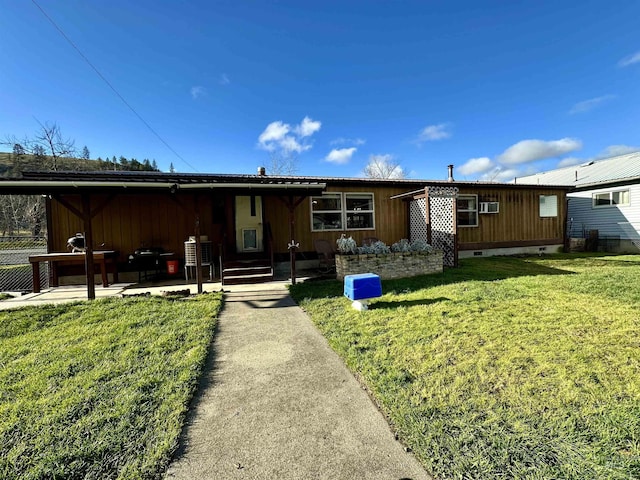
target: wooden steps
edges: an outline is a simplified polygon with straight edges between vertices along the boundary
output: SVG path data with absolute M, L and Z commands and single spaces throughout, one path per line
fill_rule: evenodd
M 223 285 L 240 284 L 245 284 L 262 283 L 272 281 L 274 277 L 273 272 L 273 267 L 268 259 L 248 259 L 246 260 L 234 260 L 224 262 L 222 275 Z

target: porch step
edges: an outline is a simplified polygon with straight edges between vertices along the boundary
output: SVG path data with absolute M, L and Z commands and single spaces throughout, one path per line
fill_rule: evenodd
M 273 276 L 270 272 L 269 274 L 242 275 L 240 276 L 224 276 L 224 285 L 250 284 L 261 283 L 269 282 L 273 280 Z
M 257 260 L 239 260 L 224 262 L 223 271 L 223 284 L 238 284 L 261 283 L 273 280 L 273 270 L 269 260 L 259 259 Z

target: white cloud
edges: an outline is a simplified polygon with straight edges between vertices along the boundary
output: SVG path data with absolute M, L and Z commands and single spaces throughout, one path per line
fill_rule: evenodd
M 350 147 L 352 148 L 333 149 L 325 158 L 326 161 L 337 164 L 345 164 L 349 162 L 357 149 L 356 147 Z
M 293 152 L 300 153 L 304 151 L 308 150 L 312 147 L 310 145 L 304 144 L 299 143 L 294 137 L 290 136 L 286 136 L 281 140 L 279 141 L 279 145 L 282 150 L 286 152 Z
M 561 168 L 575 165 L 579 164 L 583 161 L 582 160 L 576 157 L 568 157 L 558 162 L 557 167 L 557 168 Z
M 363 139 L 359 138 L 350 138 L 340 137 L 336 139 L 331 141 L 330 144 L 331 146 L 338 145 L 350 145 L 361 146 L 365 144 L 367 142 Z
M 229 76 L 225 73 L 224 73 L 220 75 L 219 82 L 220 85 L 224 85 L 225 86 L 230 84 L 231 82 Z
M 633 153 L 640 151 L 640 147 L 624 145 L 612 145 L 605 148 L 600 154 L 596 156 L 596 159 L 606 158 L 611 157 Z
M 622 59 L 618 62 L 618 66 L 621 67 L 626 67 L 636 63 L 640 63 L 640 51 L 637 52 L 626 57 Z
M 258 139 L 259 145 L 262 148 L 266 150 L 271 151 L 275 149 L 277 143 L 281 142 L 290 131 L 290 126 L 280 121 L 276 121 L 269 124 L 266 128 L 260 135 Z
M 191 95 L 194 100 L 206 95 L 206 89 L 202 86 L 195 86 L 191 87 L 190 92 Z
M 474 175 L 480 173 L 484 173 L 490 170 L 495 165 L 490 158 L 486 157 L 482 157 L 478 158 L 474 158 L 470 159 L 465 163 L 458 168 L 458 171 L 463 175 Z
M 572 115 L 574 114 L 587 112 L 607 102 L 618 97 L 615 95 L 608 94 L 602 96 L 582 101 L 575 104 L 571 108 L 568 113 Z
M 299 153 L 311 149 L 311 144 L 304 142 L 304 139 L 319 130 L 321 126 L 321 122 L 312 120 L 306 116 L 301 123 L 293 128 L 288 124 L 281 121 L 275 121 L 269 124 L 262 133 L 258 136 L 258 148 L 272 152 L 279 150 L 286 154 L 294 153 Z
M 546 141 L 534 139 L 524 140 L 517 143 L 509 147 L 500 155 L 496 158 L 499 162 L 509 165 L 525 163 L 548 158 L 556 157 L 578 150 L 583 147 L 580 140 L 572 138 L 563 138 L 558 140 Z
M 321 121 L 315 121 L 310 118 L 305 116 L 301 123 L 295 128 L 295 132 L 302 138 L 310 136 L 321 128 Z
M 451 133 L 447 130 L 451 125 L 447 123 L 442 123 L 435 125 L 430 125 L 422 129 L 417 138 L 415 143 L 421 144 L 427 141 L 435 141 L 445 139 L 451 137 Z

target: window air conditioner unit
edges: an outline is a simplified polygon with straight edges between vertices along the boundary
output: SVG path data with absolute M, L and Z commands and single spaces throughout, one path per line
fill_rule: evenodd
M 499 213 L 499 202 L 480 202 L 479 204 L 480 208 L 479 213 L 483 214 L 498 213 Z

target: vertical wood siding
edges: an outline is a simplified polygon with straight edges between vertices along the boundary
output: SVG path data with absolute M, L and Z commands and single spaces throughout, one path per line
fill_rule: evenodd
M 92 220 L 92 225 L 95 248 L 100 248 L 118 250 L 120 254 L 119 261 L 125 262 L 128 255 L 140 247 L 161 247 L 166 251 L 175 253 L 182 258 L 184 254 L 184 243 L 195 230 L 194 203 L 194 195 L 180 195 L 176 197 L 186 208 L 184 209 L 167 195 L 150 195 L 117 195 Z M 52 223 L 51 242 L 51 251 L 66 251 L 67 238 L 83 230 L 82 221 L 58 202 L 52 199 L 51 206 Z M 207 234 L 216 245 L 221 238 L 220 228 L 214 228 L 214 219 L 211 196 L 207 194 L 200 194 L 198 202 L 200 213 L 202 234 Z M 96 195 L 91 197 L 92 209 L 106 201 L 106 196 Z M 74 206 L 80 207 L 80 196 L 65 196 Z M 105 247 L 99 247 L 103 242 Z
M 530 189 L 488 188 L 477 189 L 461 188 L 459 195 L 471 194 L 478 195 L 478 202 L 499 201 L 499 214 L 478 214 L 478 227 L 458 227 L 458 242 L 462 249 L 466 243 L 491 243 L 562 239 L 564 230 L 564 221 L 566 217 L 566 206 L 564 190 L 549 188 L 538 188 L 534 187 Z M 558 195 L 558 217 L 542 218 L 539 214 L 539 195 Z
M 311 232 L 311 197 L 305 198 L 295 211 L 295 220 L 294 239 L 300 243 L 299 252 L 314 252 L 314 239 L 326 239 L 335 247 L 336 241 L 343 233 L 354 238 L 358 244 L 362 244 L 363 239 L 369 237 L 376 237 L 389 245 L 403 238 L 408 238 L 408 207 L 406 202 L 397 199 L 391 200 L 391 196 L 407 192 L 407 188 L 374 187 L 366 186 L 327 187 L 326 192 L 365 192 L 374 194 L 375 224 L 375 230 L 337 230 L 318 232 Z M 274 244 L 276 253 L 286 253 L 289 240 L 289 214 L 284 202 L 274 196 L 264 198 L 265 217 L 271 224 L 274 237 Z
M 118 194 L 92 220 L 95 248 L 104 243 L 104 248 L 118 250 L 121 262 L 126 262 L 127 256 L 141 246 L 160 247 L 183 258 L 184 242 L 195 231 L 194 202 L 195 195 L 178 193 L 173 198 L 165 194 Z M 479 214 L 479 227 L 458 228 L 458 244 L 533 240 L 562 238 L 564 229 L 565 211 L 564 190 L 555 189 L 465 188 L 460 188 L 460 194 L 478 194 L 478 201 L 500 201 L 500 212 L 496 214 Z M 402 200 L 389 197 L 407 192 L 407 186 L 393 187 L 374 185 L 327 186 L 327 192 L 368 192 L 374 194 L 375 216 L 375 230 L 342 230 L 319 232 L 311 232 L 311 198 L 306 197 L 294 212 L 294 240 L 300 243 L 299 252 L 314 252 L 314 239 L 327 239 L 333 246 L 341 234 L 351 235 L 360 245 L 365 237 L 376 237 L 389 245 L 409 236 L 408 203 Z M 218 245 L 226 239 L 227 247 L 233 246 L 233 193 L 198 193 L 201 233 L 208 236 L 214 247 L 214 255 L 218 255 Z M 270 222 L 274 238 L 274 251 L 278 254 L 286 254 L 289 241 L 289 214 L 286 204 L 276 195 L 263 196 L 264 218 Z M 82 222 L 57 201 L 51 200 L 51 251 L 65 251 L 67 238 L 82 230 Z M 541 195 L 558 195 L 558 216 L 553 218 L 539 218 L 539 196 Z M 91 207 L 96 208 L 106 200 L 107 195 L 94 195 Z M 65 196 L 65 198 L 79 208 L 80 196 Z M 640 196 L 640 191 L 630 197 Z

